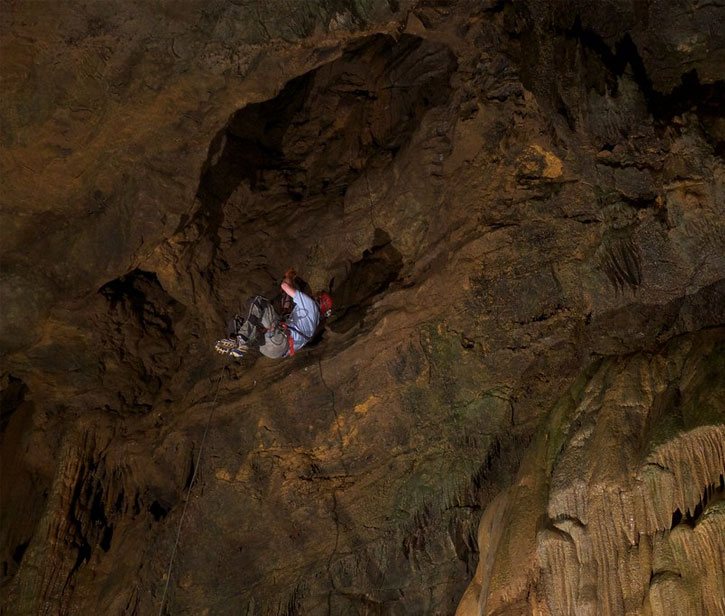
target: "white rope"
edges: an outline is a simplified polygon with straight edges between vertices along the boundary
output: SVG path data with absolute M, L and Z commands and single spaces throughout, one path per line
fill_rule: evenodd
M 214 411 L 216 407 L 216 402 L 226 367 L 224 366 L 218 379 L 216 391 L 199 449 L 195 465 L 186 495 L 183 510 L 180 518 L 175 541 L 170 560 L 167 572 L 166 583 L 164 589 L 158 614 L 162 616 L 163 608 L 171 577 L 172 567 L 179 543 L 184 519 L 190 498 L 190 494 L 196 478 L 199 467 L 204 444 L 209 428 Z

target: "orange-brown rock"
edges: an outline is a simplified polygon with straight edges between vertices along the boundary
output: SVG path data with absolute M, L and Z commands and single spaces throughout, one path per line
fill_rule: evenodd
M 723 494 L 725 263 L 723 8 L 713 3 L 487 1 L 200 1 L 139 4 L 6 2 L 0 19 L 2 80 L 2 388 L 0 513 L 3 611 L 16 614 L 715 614 L 723 611 Z M 236 364 L 213 355 L 213 343 L 247 295 L 273 293 L 290 265 L 315 289 L 331 289 L 336 309 L 321 340 L 282 362 L 251 356 Z

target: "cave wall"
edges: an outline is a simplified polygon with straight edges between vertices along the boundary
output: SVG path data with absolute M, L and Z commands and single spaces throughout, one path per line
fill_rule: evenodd
M 725 402 L 721 386 L 725 300 L 723 118 L 723 8 L 709 3 L 515 2 L 415 2 L 205 3 L 143 5 L 10 3 L 2 16 L 3 109 L 2 296 L 2 580 L 4 607 L 14 613 L 155 613 L 194 614 L 715 613 L 722 608 L 722 448 Z M 249 294 L 272 294 L 288 265 L 294 265 L 314 289 L 330 288 L 337 306 L 323 338 L 291 360 L 227 362 L 210 351 L 229 316 Z M 170 579 L 166 573 L 183 510 L 186 514 Z

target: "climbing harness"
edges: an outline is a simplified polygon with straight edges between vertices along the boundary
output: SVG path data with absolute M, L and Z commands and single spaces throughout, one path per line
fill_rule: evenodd
M 205 441 L 215 409 L 221 383 L 227 366 L 223 366 L 218 380 L 215 394 L 200 445 L 191 479 L 189 483 L 184 504 L 178 526 L 176 537 L 172 551 L 166 577 L 166 581 L 158 614 L 162 616 L 165 601 L 171 577 L 172 566 L 175 558 L 181 535 L 184 518 L 186 513 L 192 488 L 195 482 L 199 467 L 202 453 Z
M 288 354 L 291 358 L 295 353 L 295 347 L 294 340 L 292 336 L 292 332 L 295 332 L 307 341 L 307 342 L 315 336 L 318 330 L 312 336 L 305 334 L 298 329 L 288 324 L 287 321 L 280 319 L 271 329 L 275 330 L 279 329 L 286 335 L 289 347 Z
M 295 349 L 294 340 L 291 334 L 292 327 L 288 326 L 287 321 L 281 320 L 277 324 L 282 332 L 286 335 L 288 343 L 288 354 L 291 358 L 295 353 Z

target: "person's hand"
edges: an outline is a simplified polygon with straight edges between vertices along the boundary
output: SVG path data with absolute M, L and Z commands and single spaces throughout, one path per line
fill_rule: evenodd
M 290 285 L 293 285 L 295 280 L 297 276 L 296 272 L 293 268 L 289 268 L 285 271 L 284 282 L 285 282 Z

